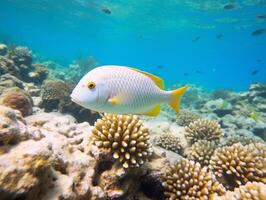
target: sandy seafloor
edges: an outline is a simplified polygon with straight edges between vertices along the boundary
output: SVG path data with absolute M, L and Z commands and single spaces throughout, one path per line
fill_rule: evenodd
M 70 200 L 93 199 L 102 200 L 106 199 L 117 200 L 121 199 L 140 200 L 187 199 L 247 199 L 262 200 L 266 198 L 266 83 L 252 83 L 245 92 L 237 92 L 226 90 L 219 90 L 208 92 L 196 85 L 191 85 L 182 99 L 182 110 L 177 114 L 164 104 L 160 115 L 156 117 L 109 115 L 102 116 L 97 113 L 85 109 L 70 101 L 69 95 L 75 84 L 87 70 L 95 67 L 96 61 L 91 58 L 86 62 L 74 62 L 67 69 L 52 61 L 44 61 L 37 58 L 27 47 L 11 46 L 0 44 L 0 200 L 23 199 L 31 200 L 42 199 L 59 199 Z

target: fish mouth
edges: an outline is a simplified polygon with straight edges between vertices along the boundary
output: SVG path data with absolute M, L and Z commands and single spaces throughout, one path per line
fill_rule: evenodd
M 93 110 L 98 109 L 104 106 L 102 105 L 104 104 L 98 104 L 98 106 L 89 107 L 86 103 L 79 100 L 78 96 L 73 93 L 70 95 L 71 101 L 72 101 L 77 104 L 85 108 Z M 99 95 L 97 100 L 98 101 L 99 99 Z

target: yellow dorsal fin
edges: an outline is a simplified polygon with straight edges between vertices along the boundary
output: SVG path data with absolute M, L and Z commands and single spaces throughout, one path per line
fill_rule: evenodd
M 142 114 L 149 116 L 155 116 L 159 115 L 160 111 L 160 105 L 159 104 L 157 105 L 147 112 Z
M 164 89 L 164 81 L 159 77 L 149 73 L 133 68 L 129 68 L 131 69 L 138 72 L 143 74 L 147 76 L 151 79 L 152 79 L 155 84 L 161 89 Z

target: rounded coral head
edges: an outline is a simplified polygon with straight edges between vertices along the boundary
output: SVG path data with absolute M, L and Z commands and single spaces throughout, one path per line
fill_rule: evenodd
M 149 133 L 147 129 L 143 127 L 142 123 L 137 116 L 133 115 L 123 115 L 109 114 L 105 114 L 103 118 L 97 121 L 92 131 L 94 144 L 99 148 L 103 149 L 107 149 L 112 154 L 114 159 L 118 160 L 124 168 L 134 167 L 138 167 L 144 163 L 147 159 L 151 153 L 151 150 L 149 142 Z

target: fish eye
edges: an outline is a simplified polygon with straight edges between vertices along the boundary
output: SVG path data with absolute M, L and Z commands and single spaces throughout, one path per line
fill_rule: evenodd
M 90 89 L 94 89 L 96 85 L 94 82 L 90 81 L 89 83 L 88 81 L 87 87 Z

